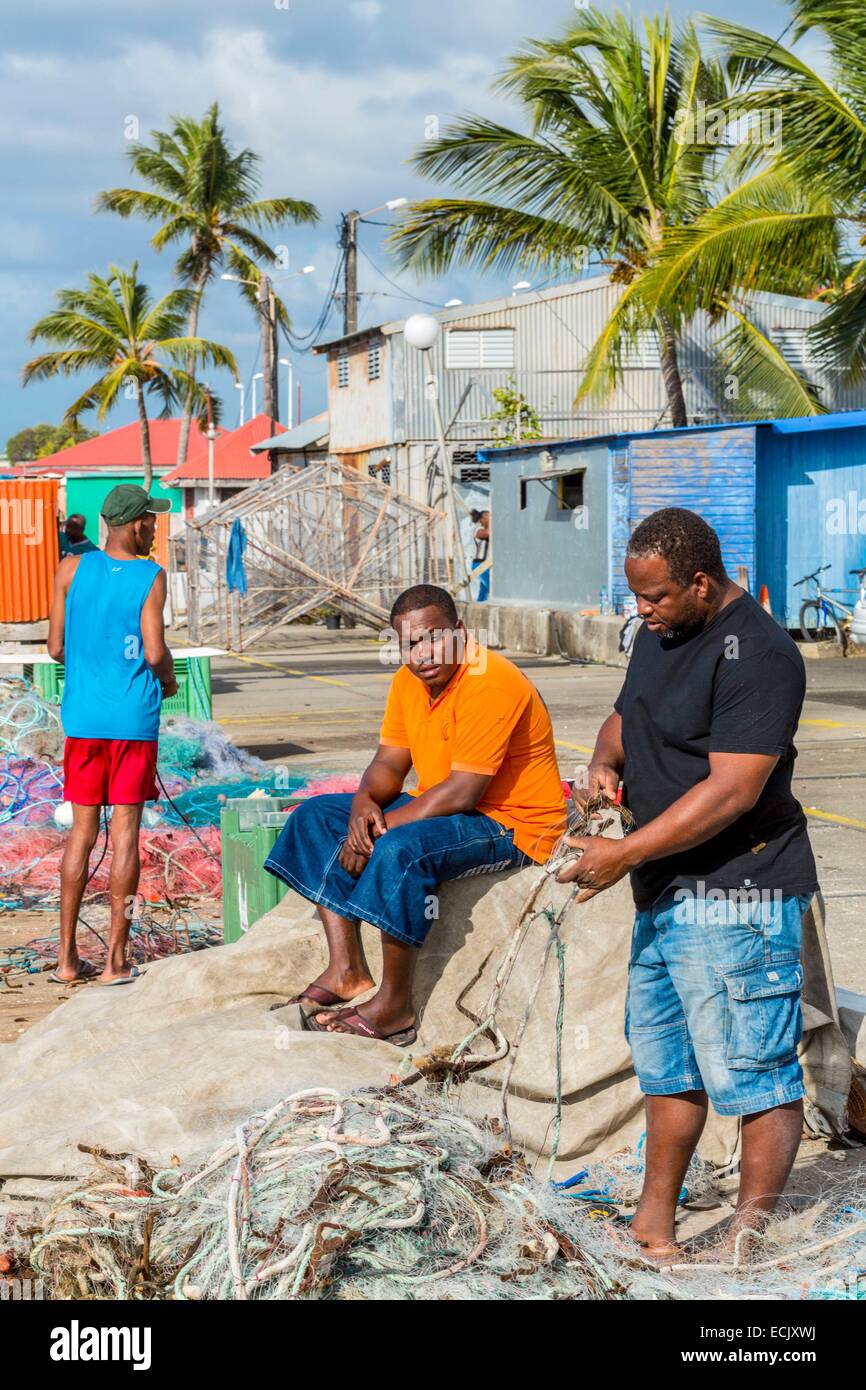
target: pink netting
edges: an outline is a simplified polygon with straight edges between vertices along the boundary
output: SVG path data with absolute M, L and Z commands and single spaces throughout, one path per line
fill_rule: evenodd
M 216 827 L 203 827 L 195 834 L 186 828 L 142 830 L 140 838 L 142 871 L 139 891 L 145 901 L 164 901 L 175 898 L 200 897 L 218 898 L 221 892 L 220 835 Z M 47 827 L 30 829 L 27 833 L 0 831 L 0 894 L 7 907 L 37 906 L 59 900 L 60 862 L 67 836 L 65 831 Z M 87 887 L 85 901 L 104 896 L 107 891 L 111 861 L 110 843 L 105 856 Z M 91 857 L 91 866 L 95 865 L 102 850 L 102 839 Z

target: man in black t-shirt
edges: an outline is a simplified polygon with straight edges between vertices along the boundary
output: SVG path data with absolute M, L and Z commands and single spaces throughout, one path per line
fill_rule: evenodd
M 623 688 L 599 734 L 581 801 L 600 791 L 612 799 L 622 778 L 622 802 L 633 814 L 636 829 L 621 842 L 595 837 L 570 837 L 582 856 L 558 876 L 581 884 L 580 902 L 630 874 L 637 911 L 630 959 L 625 1028 L 648 1111 L 644 1192 L 629 1230 L 655 1258 L 676 1258 L 675 1211 L 685 1173 L 705 1123 L 709 1097 L 718 1113 L 742 1117 L 741 1190 L 728 1241 L 746 1226 L 759 1225 L 785 1186 L 800 1141 L 804 1089 L 796 1048 L 801 1036 L 801 923 L 818 883 L 802 809 L 792 794 L 793 741 L 805 693 L 805 667 L 793 641 L 724 570 L 717 534 L 691 511 L 668 507 L 645 519 L 630 538 L 625 569 L 642 620 Z

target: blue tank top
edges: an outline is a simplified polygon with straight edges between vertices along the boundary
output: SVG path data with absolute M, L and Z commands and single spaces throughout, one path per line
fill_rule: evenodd
M 141 608 L 161 567 L 147 559 L 121 560 L 98 550 L 81 555 L 67 595 L 65 617 L 65 675 L 61 709 L 62 724 L 67 737 L 143 740 L 157 740 L 162 696 L 160 683 L 145 662 L 141 626 Z

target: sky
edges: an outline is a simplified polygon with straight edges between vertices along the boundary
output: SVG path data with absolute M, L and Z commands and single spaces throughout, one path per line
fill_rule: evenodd
M 475 112 L 520 125 L 514 104 L 489 88 L 508 58 L 527 38 L 552 37 L 575 15 L 574 0 L 149 0 L 145 6 L 93 0 L 35 0 L 27 7 L 0 0 L 5 36 L 0 64 L 0 158 L 6 195 L 0 211 L 0 448 L 14 431 L 43 420 L 56 424 L 85 381 L 71 378 L 20 387 L 20 367 L 35 351 L 26 338 L 31 324 L 52 308 L 57 288 L 83 285 L 85 274 L 138 260 L 141 276 L 158 296 L 172 287 L 172 251 L 154 252 L 148 224 L 92 211 L 99 190 L 138 182 L 127 168 L 128 132 L 167 128 L 172 115 L 200 115 L 216 100 L 230 141 L 260 154 L 261 195 L 310 199 L 322 214 L 318 226 L 280 229 L 270 239 L 288 248 L 288 272 L 274 276 L 300 335 L 319 318 L 338 253 L 337 228 L 342 210 L 369 210 L 395 197 L 417 198 L 438 191 L 406 163 L 435 115 L 443 126 L 456 114 Z M 367 224 L 361 228 L 361 326 L 387 321 L 457 297 L 467 303 L 508 293 L 516 276 L 459 272 L 423 281 L 395 267 L 383 242 L 387 228 Z M 217 280 L 208 290 L 199 331 L 233 350 L 246 386 L 259 368 L 257 324 L 235 286 Z M 726 0 L 714 12 L 777 37 L 790 19 L 788 8 L 771 0 Z M 326 405 L 324 361 L 308 352 L 292 354 L 305 417 Z M 238 397 L 227 374 L 212 373 L 210 382 L 223 399 L 225 425 L 237 423 Z M 134 419 L 134 403 L 122 401 L 103 425 L 85 416 L 83 422 L 104 430 Z M 337 337 L 342 324 L 336 307 L 323 338 Z M 290 273 L 309 263 L 317 270 L 301 278 Z M 281 409 L 285 420 L 285 369 L 281 369 Z M 689 5 L 672 3 L 675 16 L 689 14 Z

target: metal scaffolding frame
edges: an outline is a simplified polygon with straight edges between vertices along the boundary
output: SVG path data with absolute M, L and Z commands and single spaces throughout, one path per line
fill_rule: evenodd
M 416 501 L 330 457 L 320 463 L 303 467 L 286 466 L 223 503 L 199 520 L 187 522 L 185 552 L 189 637 L 194 644 L 217 644 L 237 653 L 250 647 L 274 629 L 324 606 L 377 629 L 387 624 L 391 605 L 401 590 L 422 582 L 453 588 L 450 527 L 445 512 Z M 234 521 L 240 521 L 247 541 L 243 559 L 247 582 L 246 596 L 228 589 L 225 564 Z

